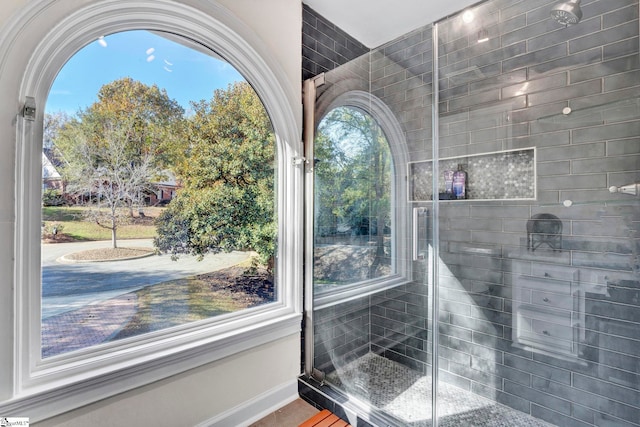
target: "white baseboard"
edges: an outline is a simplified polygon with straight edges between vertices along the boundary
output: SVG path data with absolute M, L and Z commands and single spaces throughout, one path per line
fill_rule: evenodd
M 245 427 L 284 406 L 298 398 L 298 383 L 296 378 L 291 381 L 273 388 L 240 405 L 236 406 L 199 424 L 194 427 Z

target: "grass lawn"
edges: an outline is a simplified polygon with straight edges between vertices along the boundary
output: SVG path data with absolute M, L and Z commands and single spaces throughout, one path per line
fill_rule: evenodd
M 84 215 L 86 208 L 75 206 L 70 207 L 42 207 L 42 217 L 45 230 L 55 223 L 62 225 L 62 235 L 57 238 L 66 241 L 84 241 L 107 240 L 111 240 L 111 230 L 103 228 L 96 224 L 85 220 Z M 120 239 L 152 238 L 156 236 L 156 229 L 154 225 L 154 219 L 159 215 L 163 208 L 149 207 L 144 209 L 145 218 L 137 217 L 133 218 L 130 224 L 122 225 L 117 229 L 117 238 Z

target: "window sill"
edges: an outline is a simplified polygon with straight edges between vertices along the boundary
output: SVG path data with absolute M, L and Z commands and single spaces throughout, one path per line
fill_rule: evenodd
M 197 345 L 183 346 L 173 351 L 167 351 L 154 358 L 146 357 L 130 359 L 126 366 L 104 373 L 95 374 L 100 370 L 86 372 L 83 379 L 62 385 L 53 385 L 28 388 L 21 394 L 0 404 L 0 413 L 4 415 L 29 416 L 31 422 L 37 422 L 86 405 L 151 383 L 256 347 L 300 332 L 301 313 L 287 313 L 242 329 L 240 333 L 230 333 L 215 337 Z
M 338 288 L 321 294 L 314 298 L 314 310 L 319 310 L 336 304 L 370 295 L 389 289 L 409 283 L 406 277 L 396 276 L 387 277 L 374 281 L 359 283 L 351 285 L 347 285 L 342 288 Z

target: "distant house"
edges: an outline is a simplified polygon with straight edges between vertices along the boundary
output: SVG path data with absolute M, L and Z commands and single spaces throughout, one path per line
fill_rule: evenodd
M 171 201 L 175 197 L 177 189 L 181 188 L 181 185 L 179 181 L 171 171 L 166 170 L 163 171 L 164 179 L 160 181 L 151 183 L 156 191 L 150 191 L 145 198 L 145 204 L 149 206 L 164 205 Z
M 50 149 L 44 148 L 42 154 L 42 189 L 45 190 L 54 189 L 64 191 L 64 184 L 61 176 L 58 170 L 60 163 Z
M 148 191 L 144 199 L 146 206 L 164 205 L 171 201 L 175 196 L 176 192 L 181 186 L 173 173 L 169 171 L 162 171 L 163 179 L 151 183 L 153 190 Z M 44 148 L 42 154 L 42 190 L 61 190 L 66 199 L 68 196 L 64 192 L 64 182 L 58 170 L 62 163 L 51 149 Z

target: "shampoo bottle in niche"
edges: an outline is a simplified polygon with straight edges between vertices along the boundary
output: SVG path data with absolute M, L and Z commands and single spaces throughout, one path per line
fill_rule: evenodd
M 466 193 L 467 173 L 463 169 L 463 165 L 459 164 L 458 169 L 453 175 L 453 185 L 452 183 L 453 190 L 453 194 L 456 199 L 466 199 Z
M 452 170 L 445 170 L 444 173 L 445 189 L 445 193 L 448 194 L 452 194 L 453 192 L 453 181 L 454 171 Z

